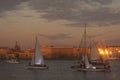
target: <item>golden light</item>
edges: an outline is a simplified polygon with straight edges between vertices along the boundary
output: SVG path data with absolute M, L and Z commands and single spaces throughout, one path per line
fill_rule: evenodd
M 115 49 L 118 50 L 118 48 Z
M 108 56 L 109 53 L 107 49 L 105 49 L 105 54 L 107 54 Z
M 99 53 L 102 55 L 108 55 L 113 53 L 111 52 L 107 49 L 98 48 Z
M 120 50 L 117 51 L 120 53 Z
M 100 48 L 98 48 L 99 53 L 102 55 L 104 54 L 104 51 Z
M 112 54 L 112 51 L 110 51 L 109 54 Z

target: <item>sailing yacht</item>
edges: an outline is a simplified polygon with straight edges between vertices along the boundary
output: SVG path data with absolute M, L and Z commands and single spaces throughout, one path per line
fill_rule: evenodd
M 40 50 L 39 42 L 38 41 L 37 37 L 36 35 L 36 40 L 35 49 L 35 53 L 33 54 L 31 62 L 30 61 L 28 69 L 39 69 L 43 70 L 44 69 L 48 69 L 48 66 L 45 64 L 43 56 L 41 51 Z
M 95 63 L 91 62 L 97 60 L 100 55 L 97 53 L 97 48 L 94 46 L 91 47 L 90 52 L 91 50 L 90 55 L 90 60 L 88 54 L 86 50 L 86 24 L 85 27 L 84 35 L 83 38 L 84 36 L 83 40 L 84 50 L 82 54 L 82 59 L 81 60 L 82 64 L 78 65 L 80 66 L 75 68 L 79 71 L 110 71 L 110 67 L 105 68 L 107 67 L 98 68 L 97 65 L 94 64 L 96 63 L 100 64 L 100 62 L 93 62 Z M 93 53 L 94 53 L 94 54 L 93 55 Z M 105 64 L 105 66 L 106 66 L 106 65 Z

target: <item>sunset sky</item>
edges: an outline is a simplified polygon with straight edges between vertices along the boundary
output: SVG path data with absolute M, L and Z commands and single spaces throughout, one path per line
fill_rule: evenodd
M 84 31 L 84 26 L 86 23 L 87 27 L 87 40 L 93 39 L 98 42 L 102 42 L 108 45 L 120 45 L 120 35 L 119 37 L 120 29 L 120 0 L 0 0 L 0 46 L 3 47 L 14 47 L 16 41 L 18 41 L 23 48 L 33 48 L 35 43 L 35 34 L 38 33 L 39 35 L 39 41 L 41 45 L 45 45 L 66 46 L 76 46 L 80 43 L 81 37 Z

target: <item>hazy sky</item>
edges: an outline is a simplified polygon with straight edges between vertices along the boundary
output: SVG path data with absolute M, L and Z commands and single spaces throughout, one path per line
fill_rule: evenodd
M 120 35 L 119 37 L 120 29 L 120 0 L 0 0 L 0 46 L 5 46 L 12 47 L 15 45 L 15 41 L 18 41 L 21 45 L 21 46 L 25 48 L 34 47 L 35 37 L 35 33 L 39 33 L 39 40 L 41 44 L 49 45 L 72 46 L 76 46 L 80 43 L 81 37 L 84 31 L 84 25 L 86 22 L 87 26 L 87 40 L 93 39 L 99 42 L 103 42 L 108 44 L 111 45 L 120 45 Z

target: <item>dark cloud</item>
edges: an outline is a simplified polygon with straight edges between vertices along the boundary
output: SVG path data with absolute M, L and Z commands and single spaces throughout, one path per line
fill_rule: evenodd
M 30 6 L 31 6 L 35 9 L 40 12 L 44 12 L 45 14 L 41 17 L 44 18 L 45 18 L 49 20 L 56 20 L 65 19 L 63 20 L 67 19 L 66 20 L 70 18 L 73 18 L 71 17 L 69 16 L 74 14 L 71 12 L 71 9 L 77 7 L 75 6 L 76 4 L 75 5 L 76 1 L 70 0 L 51 0 L 53 1 L 47 0 L 34 0 L 36 1 L 32 0 Z M 71 15 L 66 15 L 66 14 L 70 14 Z
M 95 3 L 96 3 L 104 5 L 105 3 L 105 5 L 111 3 L 113 1 L 111 0 L 81 0 L 84 1 L 87 3 L 92 3 L 90 4 Z
M 0 19 L 1 18 L 4 16 L 0 15 Z
M 39 36 L 44 37 L 49 39 L 56 40 L 63 39 L 72 38 L 70 34 L 61 33 L 59 34 L 53 35 L 49 35 L 39 34 Z
M 41 18 L 43 18 L 51 21 L 58 20 L 66 20 L 75 22 L 75 23 L 70 25 L 75 26 L 73 25 L 78 26 L 79 26 L 79 24 L 87 23 L 91 24 L 95 24 L 101 26 L 113 25 L 118 24 L 120 23 L 120 13 L 119 9 L 116 13 L 116 10 L 111 7 L 109 7 L 111 3 L 112 5 L 113 0 L 74 0 L 76 1 L 72 0 L 51 0 L 53 1 L 47 0 L 31 0 L 30 4 L 28 5 L 33 6 L 31 7 L 39 12 L 42 12 L 46 14 L 43 14 Z
M 29 0 L 0 0 L 0 14 L 1 14 L 6 11 L 9 11 L 17 9 L 17 5 L 18 5 L 23 2 L 27 1 Z
M 21 17 L 28 17 L 26 18 L 34 17 L 34 15 L 25 15 Z
M 18 9 L 18 6 L 16 6 L 22 3 L 22 2 L 26 2 L 26 1 L 30 4 L 27 5 L 29 6 L 33 9 L 41 13 L 41 12 L 44 13 L 40 18 L 43 18 L 50 21 L 61 20 L 66 20 L 71 21 L 76 23 L 70 24 L 67 25 L 70 26 L 77 26 L 79 27 L 80 25 L 85 23 L 92 24 L 99 26 L 104 26 L 115 25 L 120 23 L 120 8 L 112 8 L 111 4 L 115 4 L 114 0 L 51 0 L 53 1 L 48 0 L 1 0 L 0 3 L 0 17 L 2 13 L 6 11 L 9 11 Z M 31 17 L 26 15 L 25 17 Z
M 103 8 L 100 8 L 94 11 L 83 11 L 82 17 L 83 15 L 83 19 L 84 23 L 85 21 L 94 23 L 94 22 L 106 25 L 107 24 L 111 24 L 117 21 L 117 23 L 119 19 L 120 21 L 120 18 L 117 16 L 120 16 L 120 12 L 115 13 L 114 11 L 109 8 L 101 7 Z
M 92 39 L 99 38 L 100 37 L 107 36 L 104 34 L 111 33 L 113 32 L 111 31 L 107 31 L 99 34 L 91 35 L 89 35 L 88 33 L 87 38 Z
M 109 8 L 103 7 L 101 7 L 96 10 L 82 10 L 81 15 L 80 13 L 80 18 L 78 17 L 77 19 L 77 16 L 75 21 L 79 23 L 75 24 L 77 23 L 70 24 L 73 26 L 81 26 L 78 24 L 89 23 L 87 24 L 93 23 L 91 24 L 96 24 L 96 25 L 101 27 L 102 26 L 106 26 L 118 24 L 120 23 L 120 17 L 119 19 L 120 15 L 120 12 L 119 11 L 115 13 L 114 10 L 113 10 Z

